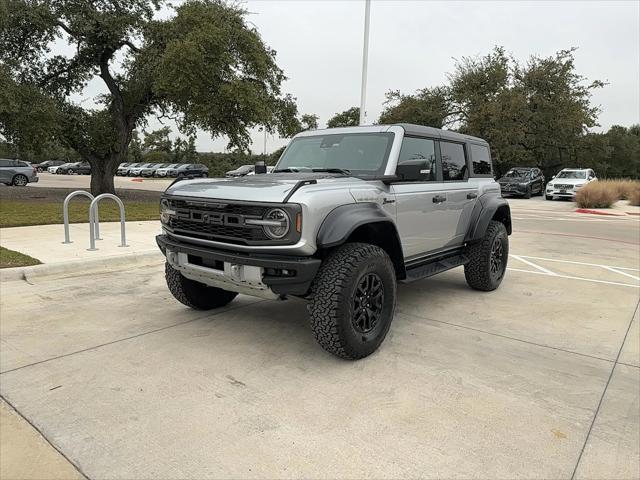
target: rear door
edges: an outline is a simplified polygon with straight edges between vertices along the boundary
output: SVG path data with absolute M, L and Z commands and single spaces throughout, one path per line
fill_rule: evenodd
M 442 214 L 438 217 L 441 224 L 440 228 L 445 231 L 445 242 L 444 247 L 454 247 L 462 244 L 468 228 L 473 208 L 479 193 L 478 184 L 470 179 L 469 166 L 473 164 L 470 160 L 470 152 L 466 151 L 471 145 L 459 142 L 441 139 L 439 143 L 443 180 L 440 185 L 440 189 L 445 199 L 442 203 Z

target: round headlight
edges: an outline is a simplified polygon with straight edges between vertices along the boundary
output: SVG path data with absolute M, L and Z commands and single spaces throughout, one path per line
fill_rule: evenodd
M 263 218 L 263 219 L 270 223 L 264 225 L 263 228 L 265 232 L 270 238 L 278 240 L 286 236 L 290 228 L 290 221 L 289 217 L 285 211 L 279 208 L 275 208 L 267 211 Z

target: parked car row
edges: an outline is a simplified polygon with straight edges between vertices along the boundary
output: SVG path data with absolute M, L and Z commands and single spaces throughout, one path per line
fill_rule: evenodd
M 562 198 L 574 198 L 578 190 L 588 183 L 597 180 L 595 173 L 592 169 L 581 169 L 567 168 L 563 169 L 556 175 L 552 176 L 551 181 L 545 184 L 545 179 L 540 169 L 532 167 L 516 167 L 511 169 L 504 175 L 498 179 L 503 196 L 508 195 L 520 196 L 524 198 L 529 198 L 535 195 L 544 195 L 546 200 L 552 200 L 557 197 Z
M 184 177 L 188 176 L 197 177 L 208 177 L 208 169 L 205 165 L 199 164 L 185 164 L 175 163 L 171 164 L 147 163 L 123 163 L 119 165 L 116 175 L 122 176 L 141 177 Z

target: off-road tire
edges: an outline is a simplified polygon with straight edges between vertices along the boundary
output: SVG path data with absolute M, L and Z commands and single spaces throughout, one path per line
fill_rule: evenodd
M 348 243 L 333 250 L 324 260 L 311 287 L 310 301 L 307 306 L 312 330 L 316 339 L 323 349 L 339 357 L 352 360 L 363 358 L 373 353 L 383 341 L 390 327 L 394 314 L 396 299 L 396 278 L 393 264 L 385 251 L 376 246 L 363 243 Z M 355 325 L 354 310 L 356 292 L 361 281 L 372 274 L 381 281 L 383 292 L 379 317 L 371 331 L 365 332 L 359 331 Z
M 177 300 L 188 307 L 198 310 L 208 310 L 225 306 L 231 302 L 237 295 L 237 293 L 214 287 L 209 286 L 189 279 L 185 277 L 176 269 L 167 262 L 165 264 L 165 276 L 168 287 L 170 291 Z
M 500 222 L 492 220 L 489 224 L 482 240 L 469 246 L 466 253 L 470 260 L 464 267 L 465 277 L 469 286 L 474 289 L 484 291 L 494 291 L 500 284 L 506 271 L 508 256 L 508 238 L 507 231 L 504 225 Z M 501 271 L 498 276 L 491 273 L 491 262 L 492 248 L 496 239 L 501 242 L 503 251 Z

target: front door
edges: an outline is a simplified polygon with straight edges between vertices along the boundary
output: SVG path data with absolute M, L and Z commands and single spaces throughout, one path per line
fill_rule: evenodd
M 441 220 L 444 211 L 447 207 L 441 190 L 442 184 L 439 180 L 441 173 L 437 171 L 436 152 L 436 141 L 432 139 L 405 136 L 398 159 L 398 166 L 396 172 L 400 181 L 393 184 L 391 190 L 396 199 L 396 222 L 400 237 L 405 258 L 417 257 L 425 253 L 440 249 L 447 243 L 448 232 Z

